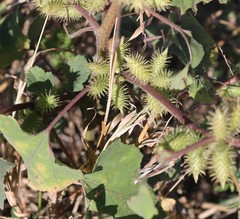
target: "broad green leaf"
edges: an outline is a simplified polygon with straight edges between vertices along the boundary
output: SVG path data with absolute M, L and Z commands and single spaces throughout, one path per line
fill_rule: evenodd
M 4 178 L 7 172 L 8 171 L 15 165 L 5 160 L 0 157 L 0 168 L 1 166 L 0 171 L 0 209 L 3 209 L 3 207 L 5 196 L 5 186 L 3 180 L 4 182 Z
M 181 14 L 184 14 L 188 9 L 192 9 L 195 12 L 197 12 L 197 7 L 196 5 L 201 2 L 206 3 L 208 3 L 212 1 L 213 0 L 172 0 L 172 5 L 180 8 L 181 12 Z M 219 0 L 219 3 L 223 4 L 227 3 L 227 0 Z
M 200 62 L 201 60 L 201 66 L 205 69 L 209 67 L 210 63 L 210 57 L 211 49 L 214 47 L 215 43 L 213 39 L 212 38 L 203 27 L 196 19 L 192 14 L 185 14 L 185 15 L 181 17 L 181 25 L 184 30 L 188 30 L 191 31 L 191 39 L 190 44 L 193 54 L 193 60 L 192 67 L 195 68 Z
M 28 171 L 28 175 L 30 187 L 35 190 L 46 191 L 59 191 L 78 180 L 83 178 L 83 175 L 81 171 L 72 169 L 65 165 L 55 158 L 50 148 L 49 143 L 49 137 L 47 131 L 44 131 L 36 135 L 30 135 L 22 131 L 17 122 L 17 121 L 10 117 L 0 115 L 0 130 L 8 141 L 16 150 L 22 157 Z
M 204 51 L 202 45 L 198 43 L 195 39 L 191 37 L 189 42 L 192 53 L 192 60 L 191 64 L 192 68 L 194 68 L 198 66 L 202 60 L 204 55 Z
M 27 51 L 21 50 L 17 51 L 11 51 L 13 52 L 5 51 L 1 51 L 0 54 L 0 69 L 6 68 L 7 67 L 11 65 L 13 61 L 21 58 L 26 52 Z
M 158 211 L 156 207 L 155 206 L 154 199 L 153 201 L 152 195 L 146 185 L 141 185 L 140 187 L 137 195 L 131 197 L 127 202 L 127 204 L 131 210 L 137 214 L 145 219 L 152 219 L 154 215 L 158 215 Z
M 16 51 L 21 50 L 24 48 L 29 50 L 29 40 L 22 32 L 22 28 L 19 23 L 21 23 L 19 21 L 21 18 L 21 13 L 18 13 L 18 10 L 13 11 L 15 12 L 9 14 L 0 25 L 0 50 L 3 51 L 12 52 L 16 53 Z
M 80 55 L 78 55 L 68 61 L 69 70 L 70 71 L 66 73 L 67 81 L 68 81 L 67 88 L 68 91 L 75 92 L 79 91 L 83 89 L 83 83 L 88 79 L 90 72 L 89 70 L 87 61 L 85 57 Z
M 211 102 L 212 98 L 211 98 L 209 90 L 211 89 L 211 84 L 203 79 L 204 78 L 199 78 L 201 79 L 194 79 L 192 84 L 189 87 L 189 96 L 190 96 L 195 99 L 201 102 L 206 104 Z
M 89 209 L 114 216 L 116 218 L 129 216 L 126 218 L 140 218 L 128 207 L 127 202 L 131 197 L 137 195 L 140 185 L 139 183 L 135 184 L 134 181 L 138 176 L 138 171 L 142 158 L 140 151 L 133 145 L 125 145 L 119 140 L 112 143 L 106 150 L 102 152 L 96 163 L 92 174 L 85 175 L 84 181 L 88 198 L 95 201 L 90 201 Z
M 192 78 L 189 74 L 188 76 L 189 67 L 189 64 L 185 66 L 181 71 L 171 78 L 171 84 L 170 89 L 181 90 L 185 88 L 192 83 Z
M 54 78 L 51 72 L 46 72 L 42 69 L 39 67 L 36 66 L 31 68 L 30 69 L 28 72 L 26 77 L 27 81 L 28 90 L 33 93 L 37 95 L 37 94 L 41 94 L 43 92 L 48 92 L 53 88 L 54 84 Z

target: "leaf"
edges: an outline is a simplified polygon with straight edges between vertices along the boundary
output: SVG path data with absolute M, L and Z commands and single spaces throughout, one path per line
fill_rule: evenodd
M 33 93 L 37 95 L 47 91 L 48 92 L 53 88 L 54 84 L 54 80 L 53 76 L 51 72 L 46 72 L 42 69 L 36 66 L 29 69 L 29 70 L 26 77 L 27 81 L 28 90 Z
M 210 82 L 206 81 L 202 78 L 198 79 L 193 79 L 193 83 L 189 86 L 189 96 L 190 96 L 195 99 L 201 102 L 202 103 L 206 103 L 204 104 L 210 103 L 212 99 L 210 95 L 211 94 L 210 89 L 212 88 Z
M 73 58 L 69 60 L 67 64 L 68 64 L 69 68 L 69 72 L 66 73 L 67 81 L 68 81 L 67 88 L 68 91 L 75 92 L 79 91 L 83 89 L 83 83 L 88 79 L 90 72 L 87 61 L 85 57 L 80 55 L 78 55 Z
M 213 0 L 172 0 L 172 5 L 180 8 L 181 12 L 181 14 L 184 14 L 188 9 L 192 9 L 195 12 L 197 12 L 197 7 L 196 5 L 201 2 L 206 3 L 208 3 L 212 1 Z M 227 3 L 227 0 L 219 0 L 220 5 L 221 4 L 223 4 Z
M 189 65 L 189 64 L 185 66 L 184 69 L 183 69 L 177 74 L 171 78 L 171 84 L 170 89 L 182 90 L 187 86 L 192 83 L 192 78 L 189 74 L 188 76 Z
M 211 63 L 210 61 L 210 57 L 211 49 L 214 47 L 215 43 L 213 39 L 200 23 L 197 20 L 192 14 L 189 13 L 184 15 L 181 18 L 181 25 L 184 30 L 188 30 L 191 31 L 191 39 L 194 39 L 195 42 L 190 41 L 190 45 L 193 53 L 193 60 L 192 67 L 195 68 L 200 62 L 201 60 L 201 66 L 202 64 L 205 72 L 206 67 L 207 69 Z M 198 62 L 196 60 L 197 58 Z M 201 46 L 198 45 L 200 44 Z
M 152 195 L 146 185 L 141 185 L 140 187 L 137 195 L 131 197 L 127 202 L 127 204 L 131 210 L 137 214 L 145 219 L 152 219 L 154 215 L 158 215 L 158 211 L 156 207 L 155 206 L 154 199 L 153 201 Z
M 90 201 L 89 209 L 92 210 L 111 215 L 115 217 L 121 217 L 128 216 L 128 218 L 140 218 L 128 207 L 127 202 L 131 197 L 137 195 L 141 184 L 134 184 L 134 180 L 139 176 L 137 172 L 140 167 L 142 156 L 139 150 L 133 145 L 126 145 L 117 140 L 110 145 L 106 150 L 102 152 L 96 163 L 92 174 L 85 175 L 84 181 L 87 194 L 87 198 L 94 201 Z
M 191 67 L 193 68 L 197 67 L 200 63 L 204 55 L 204 51 L 202 45 L 198 43 L 195 39 L 191 37 L 190 40 L 189 44 L 192 52 L 192 58 Z
M 30 135 L 22 131 L 17 122 L 17 121 L 10 117 L 0 115 L 0 130 L 8 141 L 16 150 L 22 157 L 28 171 L 28 175 L 30 187 L 35 190 L 46 191 L 59 191 L 63 189 L 67 186 L 84 177 L 81 171 L 72 169 L 65 165 L 55 158 L 49 146 L 49 139 L 47 131 L 44 131 L 36 135 Z
M 21 50 L 17 51 L 8 52 L 10 51 L 4 51 L 0 52 L 0 69 L 3 69 L 11 65 L 13 61 L 21 58 L 26 52 L 27 51 Z
M 19 21 L 21 18 L 21 14 L 17 12 L 19 10 L 15 10 L 15 12 L 8 15 L 1 24 L 0 29 L 0 50 L 3 51 L 17 53 L 15 52 L 19 50 L 25 48 L 25 49 L 29 49 L 29 39 L 22 33 L 22 29 L 20 26 Z
M 15 165 L 5 160 L 0 157 L 0 168 L 1 166 L 0 171 L 0 209 L 4 209 L 3 208 L 5 197 L 5 186 L 3 180 L 4 182 L 4 178 L 7 172 L 8 171 Z

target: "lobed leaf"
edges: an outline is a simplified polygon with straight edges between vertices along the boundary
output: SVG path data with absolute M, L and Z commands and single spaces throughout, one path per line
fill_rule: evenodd
M 172 0 L 172 5 L 180 8 L 182 14 L 184 14 L 188 9 L 192 9 L 195 12 L 197 12 L 197 4 L 201 2 L 206 3 L 208 3 L 212 1 L 213 0 Z M 223 4 L 227 3 L 227 0 L 219 0 L 220 3 Z
M 28 70 L 26 78 L 27 82 L 28 90 L 36 95 L 38 95 L 44 92 L 48 92 L 53 89 L 54 83 L 54 78 L 51 72 L 46 72 L 41 68 L 36 66 L 31 68 Z
M 4 182 L 4 178 L 7 172 L 8 171 L 15 165 L 5 160 L 0 157 L 0 168 L 1 166 L 0 171 L 0 209 L 3 209 L 3 207 L 5 196 L 5 186 L 3 180 Z
M 44 131 L 36 135 L 30 135 L 22 131 L 17 122 L 17 121 L 10 117 L 0 115 L 0 130 L 8 141 L 16 150 L 22 157 L 28 171 L 29 184 L 31 188 L 35 190 L 46 191 L 59 191 L 63 189 L 69 185 L 83 178 L 83 173 L 79 170 L 75 170 L 70 168 L 55 158 L 50 148 L 48 132 Z
M 117 140 L 110 145 L 106 150 L 102 152 L 97 161 L 94 167 L 92 174 L 85 175 L 84 180 L 87 197 L 91 200 L 90 203 L 89 209 L 92 210 L 111 215 L 115 217 L 122 217 L 126 216 L 136 218 L 140 218 L 128 207 L 127 201 L 133 196 L 137 195 L 139 191 L 141 184 L 135 184 L 134 181 L 139 175 L 137 171 L 140 167 L 142 156 L 139 150 L 133 145 L 126 145 Z M 146 201 L 143 202 L 146 204 Z

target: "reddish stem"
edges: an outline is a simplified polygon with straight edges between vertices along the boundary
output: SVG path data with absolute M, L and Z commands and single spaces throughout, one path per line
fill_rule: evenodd
M 78 10 L 81 15 L 88 21 L 90 25 L 94 30 L 94 31 L 98 29 L 100 26 L 99 24 L 93 16 L 86 10 L 79 5 L 72 5 L 74 6 L 76 10 Z
M 140 82 L 133 79 L 130 75 L 131 74 L 123 74 L 123 75 L 127 81 L 131 83 L 136 85 L 146 92 L 151 95 L 163 104 L 174 117 L 181 123 L 186 127 L 194 130 L 198 131 L 203 134 L 207 134 L 208 132 L 205 130 L 201 128 L 196 124 L 193 122 L 185 115 L 173 104 L 165 97 L 159 93 L 153 88 L 148 85 L 143 84 Z

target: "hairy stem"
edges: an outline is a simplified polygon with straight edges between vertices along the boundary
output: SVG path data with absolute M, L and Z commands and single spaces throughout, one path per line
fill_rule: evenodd
M 113 1 L 109 9 L 108 10 L 106 15 L 102 23 L 100 28 L 95 32 L 97 40 L 97 50 L 98 58 L 102 58 L 104 59 L 108 53 L 108 49 L 109 45 L 108 46 L 109 40 L 109 38 L 115 23 L 116 18 L 118 15 L 119 10 L 121 10 L 121 6 L 117 1 Z

